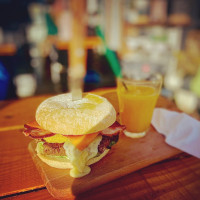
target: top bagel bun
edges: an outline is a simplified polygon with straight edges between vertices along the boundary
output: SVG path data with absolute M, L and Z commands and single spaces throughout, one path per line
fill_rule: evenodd
M 84 93 L 82 99 L 74 101 L 72 101 L 72 97 L 71 93 L 66 93 L 49 98 L 42 102 L 39 106 L 36 111 L 36 120 L 42 128 L 51 132 L 60 134 L 65 135 L 83 135 L 92 133 L 100 131 L 108 127 L 113 124 L 116 120 L 116 111 L 112 105 L 107 99 L 97 95 L 89 93 Z

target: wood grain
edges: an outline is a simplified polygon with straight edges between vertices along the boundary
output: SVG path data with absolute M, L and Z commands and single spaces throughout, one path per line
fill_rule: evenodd
M 15 130 L 17 131 L 0 132 L 0 169 L 1 167 L 0 174 L 0 196 L 2 196 L 23 191 L 31 190 L 36 188 L 45 187 L 40 177 L 34 164 L 33 163 L 27 148 L 28 144 L 31 140 L 23 135 L 21 130 Z
M 181 156 L 168 160 L 155 164 L 140 170 L 108 183 L 76 196 L 77 197 L 68 197 L 65 199 L 72 200 L 100 200 L 104 199 L 115 200 L 130 200 L 134 199 L 149 200 L 161 199 L 166 200 L 189 200 L 187 199 L 199 200 L 200 194 L 200 176 L 199 178 L 200 170 L 200 163 L 199 159 L 190 156 L 186 154 L 181 154 Z M 28 193 L 17 195 L 12 197 L 12 199 L 17 200 L 27 199 L 32 200 L 38 199 L 43 200 L 52 200 L 54 199 L 45 188 L 36 192 L 33 191 Z M 188 169 L 188 165 L 192 166 L 192 170 L 190 167 Z M 179 170 L 181 165 L 181 171 Z
M 0 116 L 0 134 L 0 169 L 0 196 L 3 196 L 24 191 L 32 190 L 38 188 L 44 187 L 44 185 L 31 158 L 27 148 L 28 144 L 31 140 L 30 138 L 26 137 L 22 134 L 22 128 L 24 124 L 28 121 L 33 120 L 35 115 L 35 111 L 38 105 L 45 99 L 50 95 L 41 96 L 32 98 L 27 98 L 16 101 L 12 101 L 7 104 L 5 103 L 1 103 Z
M 22 126 L 29 121 L 33 120 L 35 117 L 35 113 L 36 109 L 41 102 L 45 99 L 51 96 L 49 95 L 45 95 L 43 96 L 33 97 L 21 99 L 22 100 L 11 101 L 11 103 L 5 104 L 4 105 L 2 101 L 2 105 L 3 105 L 0 109 L 0 128 L 2 129 L 6 127 L 17 126 Z

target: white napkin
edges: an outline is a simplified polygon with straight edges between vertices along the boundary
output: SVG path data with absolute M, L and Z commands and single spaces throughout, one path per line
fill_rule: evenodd
M 200 158 L 200 122 L 197 120 L 184 113 L 179 113 L 174 111 L 170 111 L 165 109 L 160 108 L 156 108 L 154 111 L 152 120 L 152 124 L 158 132 L 166 136 L 166 137 L 165 141 L 170 145 L 199 158 Z

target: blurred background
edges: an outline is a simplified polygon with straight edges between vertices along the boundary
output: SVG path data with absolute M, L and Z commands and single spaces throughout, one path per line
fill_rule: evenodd
M 136 74 L 142 71 L 146 73 L 161 73 L 164 81 L 162 91 L 162 95 L 174 101 L 180 109 L 187 113 L 200 112 L 200 0 L 80 0 L 84 2 L 85 10 L 81 9 L 79 13 L 80 26 L 84 26 L 84 51 L 85 60 L 84 91 L 88 91 L 102 87 L 112 87 L 116 86 L 115 77 L 119 73 L 119 69 L 126 74 L 132 73 Z M 70 42 L 73 37 L 73 28 L 72 23 L 77 16 L 72 12 L 70 0 L 0 0 L 0 100 L 21 98 L 43 94 L 56 94 L 68 91 L 69 56 Z M 77 9 L 79 9 L 79 3 L 77 3 Z M 80 16 L 84 19 L 80 20 Z M 75 23 L 79 23 L 76 19 Z

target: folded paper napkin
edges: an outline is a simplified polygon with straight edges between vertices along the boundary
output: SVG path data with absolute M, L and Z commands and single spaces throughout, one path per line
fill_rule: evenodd
M 199 158 L 200 158 L 200 122 L 197 120 L 184 113 L 179 113 L 174 111 L 170 111 L 165 109 L 160 108 L 156 108 L 154 111 L 152 120 L 152 124 L 158 132 L 166 136 L 166 137 L 165 141 L 170 145 Z

